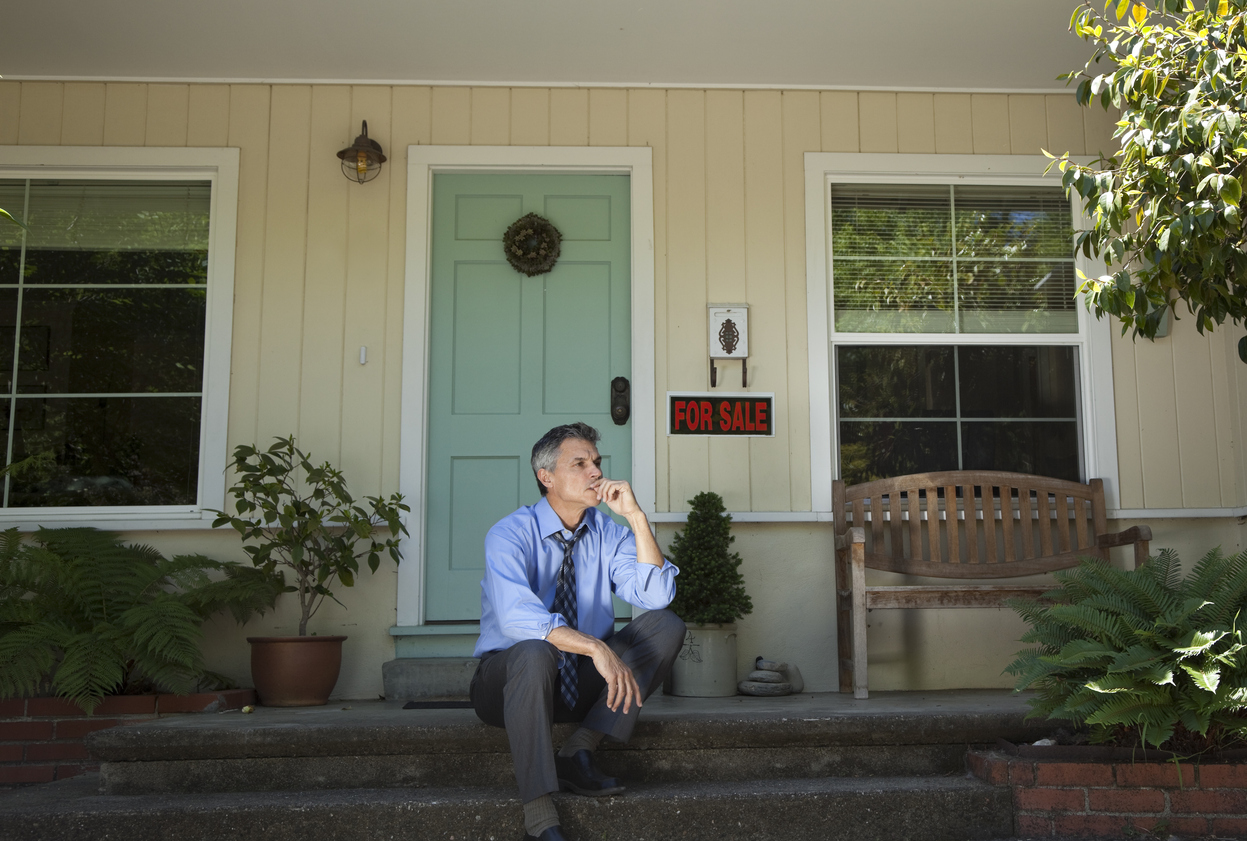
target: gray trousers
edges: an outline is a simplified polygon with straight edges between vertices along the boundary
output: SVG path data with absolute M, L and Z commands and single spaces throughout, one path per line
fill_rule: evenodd
M 578 701 L 574 710 L 567 709 L 557 688 L 559 651 L 545 640 L 525 640 L 505 649 L 484 654 L 471 683 L 470 694 L 476 714 L 485 723 L 506 728 L 521 800 L 526 803 L 541 796 L 559 790 L 551 734 L 552 722 L 577 722 L 621 742 L 629 740 L 640 711 L 634 703 L 626 715 L 621 708 L 613 712 L 606 706 L 607 690 L 590 657 L 579 657 Z M 605 642 L 631 670 L 644 697 L 648 698 L 667 676 L 685 637 L 685 623 L 669 610 L 655 610 L 639 616 Z

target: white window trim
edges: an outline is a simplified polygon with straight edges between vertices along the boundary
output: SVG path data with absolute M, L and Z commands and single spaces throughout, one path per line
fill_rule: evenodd
M 832 479 L 838 474 L 837 441 L 832 401 L 837 391 L 831 357 L 834 342 L 868 341 L 873 344 L 946 344 L 952 334 L 835 334 L 830 296 L 829 188 L 832 183 L 1025 185 L 1043 182 L 1059 186 L 1059 172 L 1044 173 L 1049 161 L 1041 156 L 840 153 L 805 153 L 805 202 L 807 266 L 807 327 L 809 335 L 810 444 L 812 508 L 817 515 L 832 512 Z M 1118 468 L 1109 319 L 1095 320 L 1080 300 L 1076 308 L 1080 326 L 1077 334 L 1019 334 L 955 335 L 958 344 L 1060 344 L 1080 347 L 1080 402 L 1085 476 L 1103 478 L 1107 509 L 1118 508 Z M 1075 267 L 1091 275 L 1091 262 L 1078 254 Z M 1084 227 L 1076 208 L 1070 212 L 1073 226 Z
M 654 243 L 652 149 L 648 147 L 561 147 L 429 146 L 408 146 L 407 214 L 400 456 L 400 489 L 411 509 L 407 519 L 409 534 L 401 543 L 405 562 L 398 567 L 397 623 L 400 627 L 424 624 L 425 535 L 425 493 L 427 477 L 427 412 L 432 176 L 437 173 L 496 173 L 519 172 L 598 174 L 630 174 L 631 238 L 632 489 L 642 509 L 652 516 L 656 506 Z
M 0 528 L 16 527 L 27 531 L 42 526 L 86 526 L 116 530 L 208 528 L 215 516 L 206 509 L 224 509 L 226 496 L 227 434 L 239 171 L 239 150 L 235 148 L 175 148 L 0 146 L 0 178 L 90 178 L 128 180 L 208 180 L 212 182 L 210 213 L 208 270 L 197 504 L 189 506 L 130 506 L 0 509 Z

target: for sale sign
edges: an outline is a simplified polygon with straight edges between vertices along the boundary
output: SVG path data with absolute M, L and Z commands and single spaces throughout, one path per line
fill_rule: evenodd
M 774 393 L 668 393 L 668 435 L 759 437 L 770 437 L 774 435 Z

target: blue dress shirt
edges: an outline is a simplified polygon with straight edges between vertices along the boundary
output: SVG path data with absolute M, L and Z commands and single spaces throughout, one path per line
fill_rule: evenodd
M 563 561 L 563 547 L 551 536 L 560 532 L 569 540 L 571 536 L 544 496 L 537 504 L 519 509 L 492 526 L 485 539 L 486 566 L 482 584 L 481 632 L 474 656 L 506 648 L 525 639 L 545 639 L 553 629 L 569 625 L 561 614 L 552 613 L 557 576 Z M 674 597 L 677 568 L 665 559 L 662 567 L 637 562 L 635 535 L 596 508 L 588 508 L 579 528 L 589 530 L 576 544 L 573 554 L 576 572 L 578 631 L 606 640 L 614 631 L 612 593 L 630 604 L 647 609 L 664 609 Z

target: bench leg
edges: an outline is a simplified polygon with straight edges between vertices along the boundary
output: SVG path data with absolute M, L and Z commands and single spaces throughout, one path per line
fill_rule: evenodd
M 851 546 L 850 571 L 852 597 L 852 656 L 853 692 L 856 699 L 868 699 L 867 672 L 865 576 L 864 546 L 859 543 Z

